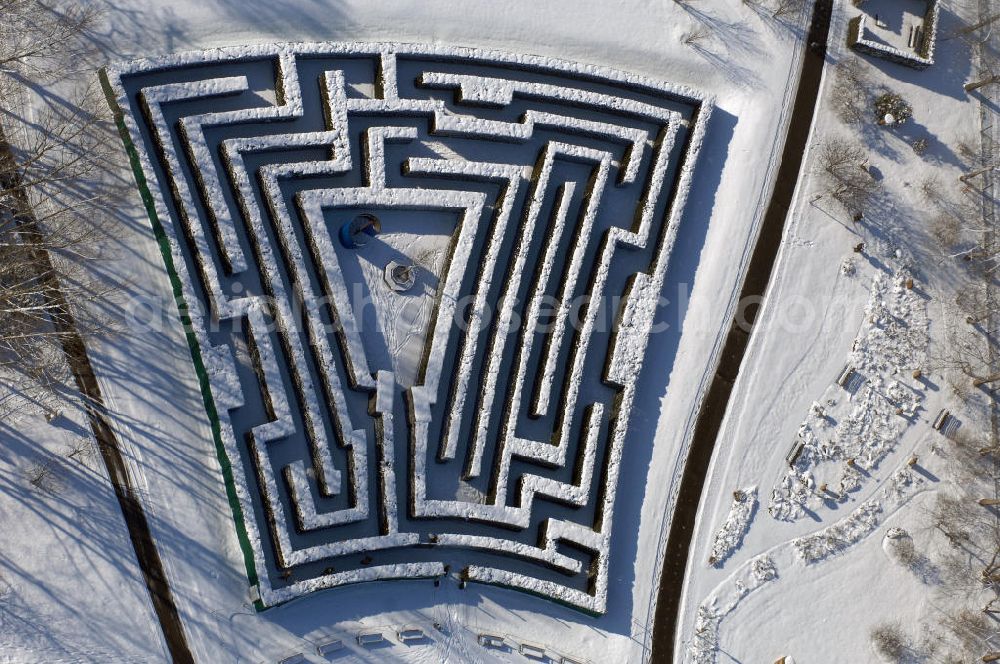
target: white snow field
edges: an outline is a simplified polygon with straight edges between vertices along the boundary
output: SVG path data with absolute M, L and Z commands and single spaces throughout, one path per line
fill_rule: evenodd
M 50 420 L 42 409 L 26 407 L 24 416 L 12 423 L 0 422 L 0 473 L 4 487 L 0 506 L 0 662 L 162 662 L 167 653 L 123 518 L 82 407 L 64 406 Z
M 808 153 L 774 274 L 724 421 L 703 494 L 690 556 L 678 635 L 683 661 L 701 662 L 849 662 L 879 661 L 868 636 L 875 624 L 895 619 L 922 649 L 928 624 L 939 624 L 949 602 L 935 601 L 934 565 L 925 559 L 922 574 L 902 566 L 886 553 L 891 527 L 903 527 L 927 551 L 934 550 L 927 514 L 949 471 L 941 454 L 945 439 L 931 425 L 940 411 L 955 400 L 939 374 L 927 375 L 929 340 L 945 338 L 945 302 L 933 295 L 947 276 L 913 247 L 920 242 L 916 226 L 928 222 L 920 185 L 934 175 L 947 191 L 964 171 L 952 147 L 979 135 L 979 103 L 961 89 L 971 70 L 972 55 L 966 41 L 952 38 L 960 20 L 973 21 L 977 3 L 955 2 L 942 11 L 934 65 L 921 71 L 849 51 L 842 36 L 859 9 L 846 2 L 835 4 L 821 106 L 812 129 L 814 147 L 827 138 L 857 132 L 884 187 L 881 204 L 856 225 L 825 195 L 816 148 Z M 831 98 L 835 63 L 857 57 L 873 84 L 897 91 L 913 105 L 913 119 L 900 130 L 847 128 L 836 116 Z M 761 505 L 737 548 L 722 565 L 708 563 L 718 548 L 720 528 L 731 528 L 733 490 L 758 485 Z M 926 137 L 929 152 L 919 157 L 908 143 Z
M 687 7 L 671 2 L 358 2 L 109 2 L 99 41 L 107 58 L 110 91 L 133 142 L 179 278 L 173 285 L 139 192 L 119 211 L 118 258 L 101 267 L 128 285 L 119 315 L 132 318 L 130 333 L 91 344 L 91 359 L 143 501 L 195 661 L 488 662 L 492 661 L 639 662 L 648 660 L 662 552 L 674 493 L 700 399 L 715 363 L 774 176 L 801 54 L 805 15 L 779 18 L 734 1 Z M 551 318 L 551 327 L 534 339 L 482 333 L 465 360 L 446 320 L 471 302 L 470 339 L 485 304 L 502 316 Z M 117 640 L 79 637 L 103 661 L 164 659 L 149 608 L 136 606 Z M 592 287 L 620 295 L 634 274 L 617 340 L 596 306 L 582 336 L 561 302 Z M 384 232 L 356 252 L 338 243 L 337 229 L 359 211 L 378 215 Z M 209 391 L 204 394 L 173 296 L 175 284 L 186 297 Z M 387 290 L 383 264 L 392 259 L 417 265 L 416 293 Z M 58 642 L 50 638 L 11 661 L 59 661 Z M 296 292 L 326 294 L 332 307 L 292 311 Z M 88 599 L 103 607 L 129 594 L 95 589 Z M 345 332 L 329 336 L 321 326 L 334 309 Z M 757 520 L 768 503 L 770 478 L 758 484 Z M 368 290 L 373 304 L 347 319 Z M 133 173 L 123 150 L 117 179 Z M 518 234 L 500 232 L 506 218 L 522 226 Z M 215 426 L 206 410 L 206 393 L 220 418 Z M 228 488 L 219 460 L 232 466 Z M 52 594 L 70 596 L 69 580 Z M 653 309 L 659 291 L 670 302 Z

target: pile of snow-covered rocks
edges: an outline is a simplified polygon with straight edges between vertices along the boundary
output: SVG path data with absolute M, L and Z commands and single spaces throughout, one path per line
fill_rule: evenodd
M 859 489 L 868 475 L 893 451 L 902 433 L 911 423 L 924 398 L 924 386 L 914 375 L 925 361 L 928 325 L 924 300 L 913 290 L 913 280 L 907 271 L 900 269 L 891 275 L 878 273 L 873 281 L 863 323 L 842 373 L 813 406 L 799 429 L 787 471 L 772 490 L 768 511 L 776 519 L 794 520 L 830 501 L 844 502 L 849 494 Z

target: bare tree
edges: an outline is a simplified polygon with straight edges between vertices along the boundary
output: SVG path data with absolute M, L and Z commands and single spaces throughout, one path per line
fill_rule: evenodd
M 793 16 L 799 14 L 802 10 L 804 6 L 804 0 L 775 0 L 771 13 L 774 18 L 779 18 L 785 16 Z
M 957 141 L 957 153 L 968 163 L 978 163 L 981 155 L 981 147 L 977 138 L 971 135 L 966 135 Z
M 96 451 L 93 439 L 88 436 L 75 436 L 71 441 L 66 450 L 66 457 L 86 465 L 93 457 Z
M 994 632 L 992 625 L 986 616 L 981 612 L 964 608 L 945 616 L 941 622 L 957 640 L 960 647 L 968 653 L 977 652 L 982 649 L 983 644 Z
M 880 189 L 879 183 L 873 177 L 868 169 L 866 153 L 861 147 L 843 138 L 831 138 L 822 143 L 819 148 L 819 163 L 828 194 L 844 207 L 846 211 L 856 218 L 860 217 L 875 195 Z
M 955 251 L 960 244 L 962 237 L 962 227 L 959 219 L 953 215 L 942 212 L 935 216 L 930 224 L 930 232 L 931 236 L 939 250 L 946 255 L 954 255 L 960 252 Z
M 709 38 L 711 35 L 709 28 L 703 25 L 701 25 L 686 33 L 682 37 L 682 42 L 687 45 L 695 45 Z
M 918 551 L 912 538 L 907 533 L 892 540 L 892 545 L 890 550 L 895 559 L 903 566 L 907 568 L 915 568 L 922 562 L 923 558 Z
M 89 51 L 89 43 L 79 37 L 92 27 L 98 16 L 98 10 L 95 5 L 84 3 L 54 2 L 48 3 L 37 0 L 0 0 L 0 74 L 14 74 L 34 80 L 65 76 L 74 63 L 79 63 L 81 55 Z
M 47 458 L 49 459 L 40 460 L 33 462 L 26 471 L 26 477 L 30 485 L 39 490 L 48 493 L 56 493 L 59 488 L 59 481 L 57 475 L 56 459 Z
M 970 513 L 969 506 L 958 499 L 948 495 L 939 495 L 936 500 L 931 511 L 932 526 L 944 535 L 952 546 L 960 546 L 970 538 L 970 531 L 976 523 L 970 520 Z
M 89 305 L 105 299 L 111 289 L 93 277 L 91 266 L 99 258 L 98 247 L 104 231 L 102 222 L 114 192 L 102 175 L 109 160 L 112 143 L 101 93 L 95 85 L 67 94 L 62 104 L 44 104 L 28 124 L 15 111 L 26 103 L 25 81 L 46 83 L 75 70 L 88 47 L 84 32 L 95 18 L 95 11 L 74 5 L 50 6 L 36 0 L 0 0 L 0 109 L 5 110 L 0 127 L 0 416 L 9 417 L 27 401 L 46 405 L 58 398 L 68 376 L 65 353 L 67 340 L 77 333 L 84 336 L 107 332 L 110 322 Z
M 866 112 L 870 105 L 870 99 L 871 82 L 865 70 L 862 62 L 852 54 L 848 53 L 834 68 L 835 76 L 832 91 L 832 99 L 834 107 L 838 115 L 846 124 L 859 124 L 864 120 Z

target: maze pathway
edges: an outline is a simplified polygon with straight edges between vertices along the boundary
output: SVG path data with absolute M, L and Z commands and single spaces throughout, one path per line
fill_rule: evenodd
M 464 580 L 522 589 L 596 614 L 606 609 L 610 548 L 613 531 L 616 493 L 633 479 L 618 477 L 623 446 L 652 444 L 626 435 L 635 388 L 712 103 L 689 89 L 585 65 L 486 51 L 430 46 L 325 43 L 221 49 L 114 65 L 102 74 L 170 273 L 199 375 L 252 585 L 261 609 L 319 589 L 365 581 L 460 574 Z M 411 286 L 392 289 L 386 271 L 394 265 L 414 266 Z M 367 236 L 353 235 L 358 217 L 378 220 Z

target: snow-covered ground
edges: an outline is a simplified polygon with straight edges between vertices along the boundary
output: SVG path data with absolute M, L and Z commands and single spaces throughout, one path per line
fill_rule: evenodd
M 85 414 L 78 404 L 63 404 L 50 420 L 42 409 L 26 406 L 15 422 L 0 422 L 0 475 L 3 489 L 0 501 L 0 633 L 0 662 L 164 662 L 166 650 L 115 494 L 110 485 Z
M 735 306 L 734 285 L 748 257 L 773 177 L 800 57 L 803 17 L 778 19 L 734 0 L 703 6 L 666 2 L 475 2 L 458 7 L 452 2 L 190 2 L 165 4 L 133 0 L 106 4 L 106 24 L 98 38 L 109 61 L 236 44 L 324 40 L 442 43 L 548 56 L 610 67 L 696 89 L 716 101 L 664 295 L 672 301 L 660 314 L 670 327 L 652 342 L 640 380 L 624 455 L 611 552 L 608 612 L 597 618 L 526 595 L 472 584 L 460 590 L 456 579 L 365 584 L 324 591 L 258 614 L 253 610 L 242 557 L 190 355 L 172 308 L 169 283 L 137 193 L 119 210 L 118 259 L 103 266 L 115 277 L 127 277 L 128 298 L 117 314 L 145 319 L 145 303 L 161 313 L 152 326 L 137 326 L 125 337 L 93 343 L 90 355 L 137 480 L 193 653 L 199 662 L 274 661 L 340 638 L 351 655 L 342 661 L 392 661 L 461 662 L 519 660 L 518 643 L 541 643 L 553 657 L 582 662 L 641 661 L 648 656 L 662 548 L 675 486 L 700 399 L 721 343 L 719 333 Z M 366 650 L 355 639 L 361 630 L 382 630 L 389 646 Z M 422 643 L 403 645 L 395 631 L 410 625 L 420 626 L 429 637 Z M 478 633 L 503 634 L 514 649 L 489 649 L 476 642 Z M 117 177 L 130 178 L 124 156 Z
M 835 62 L 858 57 L 843 44 L 847 21 L 860 10 L 845 2 L 835 4 L 820 110 L 812 128 L 814 147 L 829 137 L 853 135 L 864 147 L 884 187 L 879 203 L 856 225 L 824 192 L 816 148 L 808 154 L 772 281 L 727 412 L 703 495 L 689 562 L 677 639 L 688 662 L 774 661 L 786 655 L 798 662 L 877 662 L 869 637 L 871 627 L 886 620 L 899 620 L 918 642 L 921 621 L 946 608 L 935 606 L 935 583 L 901 567 L 883 552 L 883 541 L 891 526 L 927 533 L 927 507 L 949 470 L 934 449 L 943 439 L 930 424 L 952 396 L 940 375 L 928 373 L 928 343 L 944 339 L 945 275 L 920 244 L 930 219 L 919 188 L 933 175 L 948 192 L 963 172 L 955 147 L 963 141 L 978 140 L 979 104 L 961 89 L 972 69 L 970 47 L 960 39 L 941 38 L 934 66 L 921 72 L 866 56 L 859 57 L 873 84 L 901 93 L 914 107 L 910 125 L 895 129 L 880 128 L 866 118 L 860 128 L 846 126 L 836 117 L 831 99 Z M 718 530 L 732 518 L 732 491 L 759 485 L 762 504 L 737 549 L 722 567 L 706 563 L 718 546 Z M 950 3 L 943 13 L 938 35 L 954 36 L 959 17 L 975 16 L 975 3 Z M 920 137 L 928 140 L 928 152 L 919 157 L 909 144 Z M 766 576 L 753 573 L 763 559 L 770 563 Z

